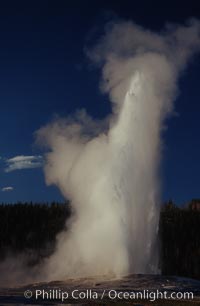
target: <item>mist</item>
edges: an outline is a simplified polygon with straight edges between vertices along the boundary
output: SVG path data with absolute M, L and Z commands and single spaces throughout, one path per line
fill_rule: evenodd
M 178 94 L 178 79 L 183 73 L 190 59 L 200 48 L 200 22 L 191 18 L 184 26 L 168 24 L 161 32 L 156 33 L 130 22 L 112 22 L 106 25 L 104 35 L 98 40 L 93 48 L 87 49 L 86 53 L 91 62 L 101 71 L 100 91 L 108 95 L 112 108 L 112 113 L 102 120 L 90 118 L 86 110 L 79 110 L 65 118 L 57 118 L 36 132 L 37 142 L 46 148 L 44 171 L 47 185 L 56 185 L 66 199 L 70 200 L 73 212 L 71 218 L 67 220 L 66 229 L 58 235 L 55 252 L 40 264 L 31 268 L 27 266 L 28 259 L 26 254 L 17 255 L 11 254 L 0 265 L 1 274 L 0 283 L 12 285 L 31 282 L 92 276 L 97 277 L 119 278 L 130 273 L 159 273 L 158 261 L 159 257 L 158 242 L 159 209 L 162 189 L 160 170 L 163 151 L 163 133 L 166 126 L 166 120 L 174 111 L 174 102 Z
M 190 19 L 185 26 L 167 24 L 162 32 L 156 33 L 130 22 L 121 21 L 116 23 L 110 23 L 106 26 L 104 34 L 92 49 L 87 50 L 87 55 L 94 64 L 101 68 L 100 91 L 108 94 L 112 108 L 112 114 L 103 120 L 94 120 L 84 111 L 79 111 L 65 119 L 58 118 L 37 132 L 37 138 L 39 142 L 45 144 L 48 148 L 44 170 L 47 185 L 55 184 L 65 197 L 70 200 L 74 213 L 67 225 L 68 231 L 60 234 L 57 238 L 57 247 L 55 252 L 45 263 L 43 273 L 50 279 L 62 279 L 68 277 L 96 276 L 101 275 L 120 277 L 129 273 L 158 273 L 158 234 L 159 208 L 161 188 L 160 165 L 162 158 L 162 139 L 165 120 L 174 110 L 173 103 L 178 93 L 177 80 L 191 57 L 200 48 L 200 22 Z

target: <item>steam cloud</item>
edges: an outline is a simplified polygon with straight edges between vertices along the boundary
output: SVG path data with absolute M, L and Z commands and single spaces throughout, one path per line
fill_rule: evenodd
M 64 196 L 71 201 L 74 213 L 68 224 L 68 231 L 62 233 L 58 236 L 56 252 L 48 259 L 45 265 L 45 270 L 49 279 L 98 275 L 108 275 L 121 276 L 130 272 L 139 273 L 152 273 L 157 272 L 157 249 L 156 245 L 159 209 L 158 205 L 160 193 L 159 166 L 161 158 L 161 137 L 164 119 L 173 111 L 173 102 L 177 94 L 177 79 L 191 57 L 200 47 L 200 22 L 193 19 L 188 22 L 186 26 L 167 25 L 163 32 L 157 33 L 147 30 L 131 22 L 110 23 L 107 27 L 104 35 L 98 42 L 95 48 L 88 52 L 89 58 L 102 67 L 101 90 L 109 95 L 112 106 L 112 114 L 102 121 L 96 121 L 91 118 L 83 111 L 78 112 L 72 117 L 65 119 L 59 119 L 39 130 L 37 134 L 39 141 L 46 144 L 50 150 L 46 157 L 45 173 L 47 185 L 54 184 L 58 186 Z

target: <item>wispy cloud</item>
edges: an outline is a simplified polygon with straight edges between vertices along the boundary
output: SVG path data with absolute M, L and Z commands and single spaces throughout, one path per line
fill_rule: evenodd
M 14 188 L 10 186 L 5 187 L 1 188 L 1 191 L 4 192 L 12 191 Z
M 17 170 L 25 169 L 36 168 L 41 167 L 43 163 L 43 159 L 42 156 L 38 155 L 39 156 L 28 156 L 20 155 L 6 160 L 7 167 L 5 168 L 5 172 L 9 172 Z

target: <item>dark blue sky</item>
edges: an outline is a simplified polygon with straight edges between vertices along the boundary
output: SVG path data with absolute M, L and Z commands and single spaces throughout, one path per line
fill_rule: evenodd
M 99 90 L 100 72 L 91 67 L 84 53 L 84 47 L 93 44 L 95 39 L 102 33 L 105 23 L 112 18 L 117 18 L 129 19 L 153 30 L 160 30 L 166 22 L 183 22 L 191 16 L 199 18 L 200 6 L 199 1 L 190 1 L 186 4 L 182 1 L 156 1 L 152 4 L 148 1 L 128 1 L 124 0 L 112 1 L 80 1 L 33 1 L 6 1 L 0 3 L 0 157 L 0 169 L 1 173 L 0 188 L 12 186 L 13 191 L 0 191 L 0 202 L 13 202 L 21 200 L 43 201 L 62 200 L 62 197 L 56 187 L 46 187 L 43 174 L 41 168 L 25 169 L 5 172 L 5 160 L 22 155 L 26 156 L 42 154 L 35 146 L 33 132 L 49 121 L 56 114 L 64 116 L 79 108 L 86 108 L 89 114 L 96 117 L 104 117 L 110 110 L 110 106 L 106 96 L 102 96 Z M 168 120 L 168 129 L 164 134 L 165 143 L 164 150 L 164 160 L 162 169 L 163 183 L 163 199 L 173 198 L 177 203 L 184 203 L 192 198 L 200 197 L 200 136 L 200 123 L 199 119 L 200 111 L 200 58 L 196 57 L 180 81 L 180 94 L 175 103 L 177 115 Z

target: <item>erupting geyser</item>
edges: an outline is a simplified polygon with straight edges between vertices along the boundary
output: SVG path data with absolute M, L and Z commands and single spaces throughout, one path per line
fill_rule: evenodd
M 177 92 L 177 79 L 191 55 L 200 48 L 199 32 L 200 28 L 199 22 L 191 19 L 186 26 L 176 26 L 168 25 L 164 31 L 158 34 L 144 29 L 130 22 L 121 22 L 109 25 L 104 36 L 100 40 L 95 48 L 87 54 L 94 61 L 102 65 L 102 80 L 101 89 L 109 94 L 113 111 L 105 120 L 99 121 L 92 120 L 84 111 L 80 111 L 70 118 L 57 120 L 37 132 L 39 140 L 46 143 L 50 150 L 46 157 L 45 173 L 47 184 L 56 184 L 66 198 L 70 199 L 75 213 L 68 223 L 68 231 L 64 232 L 58 236 L 56 252 L 46 261 L 45 270 L 48 275 L 49 279 L 98 275 L 110 275 L 121 276 L 128 273 L 153 273 L 157 271 L 157 250 L 156 246 L 159 210 L 159 167 L 161 151 L 161 136 L 164 118 L 173 111 L 173 101 Z

